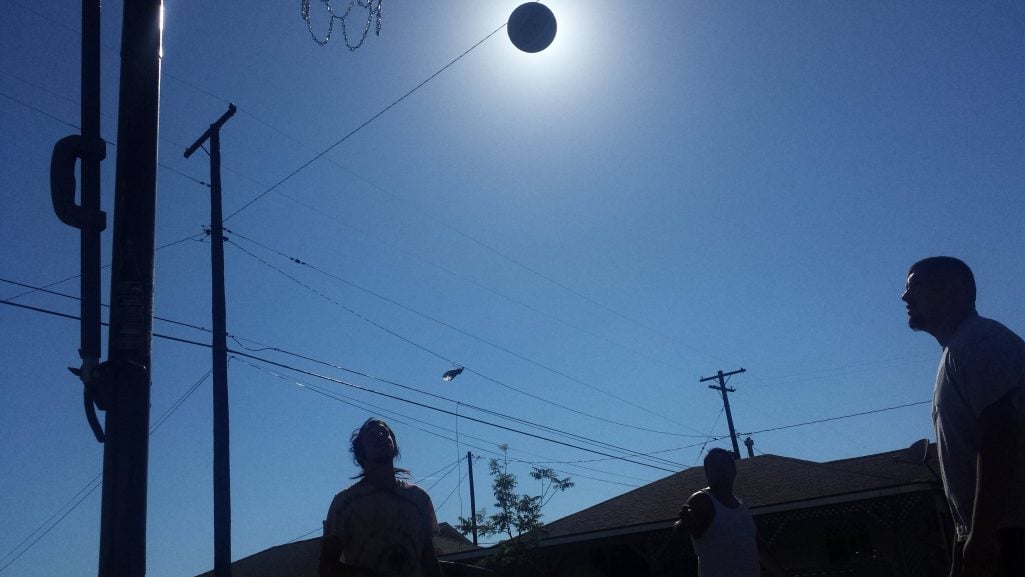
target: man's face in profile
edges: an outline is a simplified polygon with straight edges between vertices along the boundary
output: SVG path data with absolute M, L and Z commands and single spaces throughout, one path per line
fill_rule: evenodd
M 950 296 L 946 286 L 919 273 L 912 271 L 907 278 L 905 289 L 901 297 L 905 303 L 908 316 L 908 324 L 911 329 L 929 332 L 933 328 L 940 325 L 949 312 L 950 306 Z

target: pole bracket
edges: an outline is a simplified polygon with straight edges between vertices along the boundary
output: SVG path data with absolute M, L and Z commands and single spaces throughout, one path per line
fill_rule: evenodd
M 50 176 L 51 198 L 56 215 L 63 223 L 81 230 L 100 232 L 106 228 L 106 213 L 101 210 L 91 211 L 75 203 L 76 182 L 75 177 L 75 164 L 78 159 L 88 162 L 99 162 L 106 158 L 106 142 L 100 138 L 91 138 L 80 135 L 69 135 L 59 140 L 54 146 L 51 158 Z

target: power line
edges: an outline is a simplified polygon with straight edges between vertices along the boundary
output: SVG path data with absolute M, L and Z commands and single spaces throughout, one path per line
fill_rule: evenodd
M 38 542 L 49 533 L 89 497 L 96 489 L 102 485 L 102 472 L 91 480 L 73 497 L 3 557 L 0 562 L 8 558 L 17 551 L 24 546 L 10 561 L 0 567 L 0 573 L 7 569 L 27 552 Z M 174 403 L 162 414 L 150 428 L 149 436 L 153 435 L 166 421 L 206 380 L 212 372 L 212 368 L 195 383 Z M 68 509 L 54 521 L 54 519 L 64 508 Z M 38 534 L 34 539 L 31 537 Z
M 449 402 L 460 404 L 478 411 L 487 414 L 539 429 L 562 435 L 571 438 L 625 452 L 632 455 L 642 455 L 644 454 L 608 443 L 597 441 L 588 437 L 569 432 L 563 430 L 492 410 L 465 403 L 461 403 L 445 397 L 392 381 L 376 378 L 377 381 L 393 385 L 406 390 L 413 391 L 426 396 Z M 236 351 L 230 351 L 237 354 L 316 377 L 321 378 L 327 378 L 320 374 L 307 371 L 251 355 L 247 355 Z M 656 459 L 672 466 L 681 467 L 684 465 L 664 459 Z M 453 416 L 458 414 L 444 409 L 444 412 Z M 352 384 L 338 380 L 342 384 L 350 385 Z M 356 374 L 352 370 L 343 369 L 351 373 Z M 464 417 L 473 420 L 476 420 L 470 417 Z
M 73 123 L 64 120 L 37 107 L 0 91 L 0 96 L 4 97 L 31 110 L 69 127 L 76 130 L 80 130 L 80 127 Z M 210 187 L 207 183 L 170 166 L 162 162 L 158 162 L 158 166 L 169 171 L 203 186 Z M 116 148 L 117 144 L 112 141 L 104 141 L 109 145 Z
M 820 419 L 754 431 L 739 433 L 737 435 L 746 436 L 816 424 L 883 412 L 930 403 L 932 401 L 920 401 L 850 414 Z M 269 350 L 291 355 L 313 362 L 411 390 L 425 395 L 455 403 L 455 400 L 383 379 L 336 365 L 273 347 L 268 347 Z M 232 353 L 279 366 L 335 382 L 339 382 L 365 390 L 371 390 L 283 364 L 238 351 L 232 351 Z M 79 320 L 77 316 L 14 302 L 2 298 L 0 303 L 33 311 L 74 320 Z M 513 417 L 464 403 L 460 403 L 470 408 L 505 418 L 546 429 L 557 431 L 563 434 L 575 435 L 547 427 L 543 425 L 538 425 Z M 155 333 L 155 337 L 171 340 L 208 348 L 208 344 Z M 43 290 L 16 281 L 0 278 L 0 281 L 31 288 L 35 290 Z M 76 298 L 54 291 L 44 291 L 69 298 Z M 661 452 L 685 449 L 696 445 L 665 450 Z M 619 456 L 605 455 L 611 459 L 619 459 Z M 719 439 L 709 435 L 709 440 L 714 441 Z M 179 323 L 183 325 L 199 329 L 200 327 Z M 456 414 L 446 410 L 441 410 L 449 414 Z M 632 453 L 639 456 L 645 454 L 639 453 Z M 470 417 L 464 417 L 473 420 L 477 420 Z M 587 438 L 576 436 L 583 439 Z
M 224 218 L 225 222 L 232 218 L 296 175 L 365 127 L 390 110 L 453 65 L 505 27 L 504 22 L 503 24 L 444 66 L 364 122 L 335 142 L 267 189 Z
M 451 464 L 446 468 L 446 472 L 441 476 L 434 480 L 434 482 L 429 487 L 425 488 L 425 491 L 429 492 L 443 480 L 454 471 L 460 470 L 459 469 L 460 462 L 456 462 Z M 436 508 L 440 508 L 439 504 Z
M 332 398 L 337 401 L 373 413 L 366 407 L 370 407 L 383 414 L 390 415 L 392 420 L 426 433 L 454 443 L 454 439 L 435 432 L 411 425 L 403 419 L 415 421 L 451 433 L 450 429 L 421 420 L 371 403 L 359 401 L 337 392 L 324 389 L 317 386 L 290 378 L 263 367 L 242 361 L 246 364 L 280 379 Z M 576 465 L 580 468 L 602 474 L 642 481 L 648 480 L 594 468 Z M 484 453 L 488 453 L 497 456 L 504 455 L 488 448 L 462 441 L 463 445 Z M 461 437 L 472 439 L 493 446 L 499 446 L 498 442 L 463 433 Z M 680 450 L 680 448 L 672 449 L 647 453 L 634 453 L 641 456 L 648 456 L 664 452 Z M 518 449 L 512 450 L 544 459 L 549 458 Z M 605 460 L 620 460 L 617 457 L 603 459 L 583 460 L 578 462 L 585 462 Z M 518 462 L 529 464 L 533 462 L 520 459 L 512 459 Z M 573 460 L 565 463 L 574 464 Z M 611 481 L 604 482 L 615 483 Z
M 456 415 L 452 411 L 395 396 L 341 380 L 238 351 L 229 350 L 230 353 L 290 370 L 395 400 L 450 415 Z M 648 463 L 644 463 L 558 440 L 468 416 L 462 416 L 467 420 L 561 445 L 631 463 L 670 472 L 676 471 Z M 556 432 L 594 444 L 605 446 L 633 455 L 642 456 L 646 455 L 606 443 L 513 417 L 505 416 L 503 417 L 539 428 Z M 0 303 L 75 320 L 79 320 L 77 316 L 48 310 L 0 299 Z M 204 343 L 157 333 L 153 333 L 153 337 L 208 348 L 212 345 Z M 332 398 L 335 397 L 318 388 L 304 385 L 307 389 Z M 683 466 L 660 458 L 671 465 Z
M 416 315 L 454 331 L 566 379 L 579 384 L 653 415 L 658 416 L 680 426 L 689 427 L 640 405 L 539 362 L 431 316 L 314 266 L 303 260 L 280 252 L 236 233 L 231 233 L 285 258 L 299 265 L 307 267 L 319 273 Z M 358 313 L 252 253 L 229 239 L 230 243 L 249 256 L 308 290 L 363 320 L 399 338 L 405 342 L 446 361 L 463 366 L 467 371 L 524 395 L 578 414 L 627 428 L 666 435 L 685 437 L 694 436 L 647 428 L 620 422 L 586 413 L 570 407 L 556 403 L 498 381 L 452 360 L 404 337 Z
M 449 410 L 389 394 L 332 377 L 243 353 L 236 351 L 230 351 L 234 354 L 331 382 L 401 402 L 449 415 L 454 416 L 454 412 Z M 634 460 L 559 440 L 465 415 L 460 415 L 463 419 L 537 439 L 599 455 L 635 464 L 670 472 L 677 471 L 648 463 L 639 462 Z M 605 443 L 577 436 L 583 441 L 610 447 L 628 454 L 636 454 L 629 450 Z M 308 390 L 330 397 L 326 392 L 317 388 L 306 386 Z M 547 430 L 552 428 L 543 425 L 531 424 L 535 426 Z M 671 463 L 679 467 L 683 465 Z M 561 434 L 575 435 L 563 432 Z M 528 422 L 517 419 L 517 421 Z
M 832 417 L 760 430 L 740 433 L 740 435 L 746 436 L 816 424 L 837 420 L 872 414 L 929 403 L 929 400 L 911 403 L 867 411 Z M 292 370 L 305 374 L 330 381 L 343 384 L 366 391 L 373 391 L 369 389 L 330 377 L 307 371 L 238 351 L 231 351 L 232 353 Z M 394 382 L 382 379 L 326 363 L 307 357 L 300 357 L 306 359 L 324 364 L 328 366 L 384 382 L 390 384 L 413 390 L 422 394 L 453 402 L 456 401 L 444 397 L 423 391 Z M 0 303 L 50 315 L 57 316 L 73 320 L 78 320 L 78 316 L 58 312 L 38 307 L 16 303 L 5 299 L 1 299 Z M 209 344 L 189 340 L 155 333 L 155 337 L 203 347 L 209 347 Z M 462 403 L 466 406 L 505 418 L 523 422 L 522 420 L 483 409 Z M 465 418 L 515 432 L 521 432 L 500 425 L 496 425 L 467 416 L 462 416 Z M 602 454 L 610 459 L 623 460 L 620 456 Z M 431 408 L 447 414 L 454 415 L 455 413 L 442 409 L 431 407 Z M 391 395 L 376 392 L 374 393 L 391 398 L 398 398 Z M 603 453 L 584 448 L 582 450 L 601 454 Z M 423 406 L 428 406 L 410 401 L 399 399 L 404 401 Z M 561 441 L 552 441 L 558 444 L 566 444 Z M 536 425 L 542 428 L 549 429 L 548 427 L 541 425 Z M 638 456 L 642 456 L 644 454 L 638 453 L 632 453 Z M 279 352 L 286 352 L 279 349 L 273 349 Z M 673 450 L 683 449 L 689 447 L 681 447 Z M 0 279 L 6 282 L 12 282 L 5 279 Z M 528 433 L 523 433 L 529 436 L 535 436 Z
M 480 412 L 543 430 L 548 431 L 586 442 L 603 446 L 637 456 L 647 456 L 642 453 L 600 441 L 595 440 L 585 436 L 573 433 L 549 426 L 474 405 L 465 403 L 413 387 L 357 371 L 302 355 L 275 348 L 268 349 L 287 354 L 326 366 L 371 379 L 433 398 L 462 405 Z M 250 354 L 232 350 L 231 353 L 244 357 L 260 361 L 320 378 L 327 378 L 315 373 L 266 359 Z M 156 337 L 209 348 L 210 344 L 154 333 Z M 51 312 L 44 309 L 13 303 L 8 303 L 15 306 L 19 306 L 40 312 Z M 665 459 L 660 458 L 656 460 L 675 467 L 685 467 L 681 464 Z M 55 313 L 68 318 L 77 319 L 77 317 L 60 313 Z M 246 363 L 265 371 L 268 369 Z M 1 278 L 2 282 L 15 282 Z M 21 283 L 15 283 L 24 286 L 31 286 Z M 341 383 L 350 384 L 343 381 L 337 380 Z M 65 295 L 61 295 L 70 298 L 75 298 Z M 443 411 L 452 414 L 457 414 L 447 411 Z M 369 390 L 364 388 L 356 386 L 364 390 Z M 237 342 L 238 338 L 232 337 Z M 616 456 L 606 455 L 615 458 Z
M 847 364 L 836 367 L 825 368 L 773 377 L 759 379 L 753 384 L 745 385 L 748 389 L 821 380 L 823 378 L 835 377 L 893 368 L 906 365 L 910 363 L 923 361 L 936 358 L 932 352 L 923 354 L 906 356 Z
M 507 261 L 565 291 L 624 320 L 642 328 L 670 342 L 676 343 L 696 353 L 716 360 L 726 362 L 716 356 L 680 342 L 661 331 L 631 318 L 532 268 L 476 238 L 456 228 L 446 220 L 434 218 L 435 222 Z M 274 190 L 359 131 L 418 90 L 486 41 L 504 27 L 507 23 L 503 24 L 413 88 L 336 142 L 316 155 L 310 160 L 248 202 L 224 219 L 226 221 L 239 213 Z M 224 103 L 229 101 L 182 78 L 166 73 L 171 78 L 197 91 Z M 54 22 L 75 34 L 82 34 L 76 28 L 56 21 L 26 5 L 20 5 L 26 10 L 41 18 Z M 276 132 L 283 134 L 293 141 L 300 142 L 251 112 L 240 109 L 245 113 Z M 107 50 L 119 54 L 115 48 L 104 45 Z M 310 150 L 314 150 L 310 146 L 303 146 Z M 370 183 L 379 190 L 384 189 Z M 341 164 L 333 163 L 342 168 Z
M 877 409 L 870 411 L 865 411 L 858 413 L 852 413 L 849 415 L 844 415 L 811 421 L 801 422 L 768 428 L 764 428 L 761 430 L 753 430 L 749 432 L 740 432 L 742 436 L 756 435 L 760 432 L 767 432 L 800 426 L 844 419 L 888 411 L 932 403 L 932 401 L 919 401 L 916 403 L 909 403 L 883 409 Z
M 469 470 L 467 472 L 462 474 L 457 484 L 452 490 L 440 504 L 435 507 L 439 509 L 444 506 L 447 502 L 460 486 L 463 479 L 465 479 L 468 474 Z
M 315 377 L 402 402 L 450 415 L 456 415 L 451 411 L 406 399 L 364 387 L 338 379 L 308 371 L 238 351 L 230 351 L 234 354 Z M 486 425 L 591 453 L 618 460 L 675 473 L 676 471 L 610 454 L 520 430 L 468 416 L 462 415 L 462 418 Z M 739 434 L 744 436 L 786 429 L 887 411 L 928 403 L 932 401 L 922 401 L 873 410 L 749 432 Z M 16 307 L 74 320 L 78 320 L 77 316 L 58 312 L 23 304 L 0 299 L 0 303 Z M 191 340 L 154 333 L 154 337 L 205 347 L 210 345 Z M 636 456 L 645 456 L 639 453 L 632 453 Z M 326 392 L 309 389 L 322 394 Z M 619 448 L 629 453 L 631 451 Z
M 433 270 L 439 270 L 458 280 L 472 285 L 505 301 L 594 339 L 606 342 L 629 353 L 677 371 L 683 371 L 687 369 L 664 360 L 568 321 L 523 301 L 517 299 L 422 255 L 416 254 L 384 239 L 367 230 L 342 221 L 324 213 L 321 209 L 279 191 L 279 195 L 309 210 L 318 216 L 335 222 L 346 228 L 351 229 L 400 254 L 428 265 Z M 285 258 L 295 261 L 295 257 L 280 252 L 236 231 L 231 231 L 234 236 L 260 246 Z M 326 275 L 331 274 L 309 264 L 307 259 L 302 259 L 307 266 Z
M 701 453 L 703 453 L 706 447 L 709 442 L 713 442 L 720 439 L 725 437 L 713 438 L 711 436 L 717 425 L 725 410 L 724 404 L 720 409 L 720 410 L 712 426 L 709 431 L 710 438 L 703 443 L 701 447 L 695 460 L 695 466 L 701 458 Z
M 23 546 L 25 547 L 8 562 L 0 567 L 0 573 L 7 569 L 66 518 L 71 513 L 102 484 L 102 472 L 85 485 L 81 490 L 38 527 L 3 557 L 0 561 L 10 557 Z

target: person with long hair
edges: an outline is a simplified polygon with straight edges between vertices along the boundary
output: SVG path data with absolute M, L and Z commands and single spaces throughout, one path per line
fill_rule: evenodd
M 393 466 L 400 453 L 394 432 L 384 421 L 372 417 L 351 434 L 349 450 L 361 471 L 355 478 L 357 482 L 336 495 L 332 501 L 325 520 L 319 567 L 320 577 L 441 577 L 442 573 L 433 544 L 433 537 L 439 530 L 431 498 L 423 489 L 406 481 L 409 471 Z

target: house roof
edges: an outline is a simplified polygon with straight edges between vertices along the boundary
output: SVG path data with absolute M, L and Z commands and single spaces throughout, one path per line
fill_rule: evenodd
M 737 461 L 735 492 L 756 515 L 782 510 L 805 508 L 822 500 L 843 501 L 913 490 L 923 490 L 939 484 L 935 445 L 929 445 L 925 463 L 909 461 L 907 449 L 821 463 L 772 455 L 763 455 Z M 703 468 L 693 467 L 547 524 L 545 542 L 596 538 L 596 534 L 621 531 L 626 532 L 672 525 L 680 507 L 692 493 L 706 486 Z M 320 537 L 274 547 L 232 563 L 232 574 L 236 577 L 307 577 L 317 574 L 320 546 Z M 474 557 L 486 552 L 471 543 L 447 523 L 440 523 L 440 534 L 433 539 L 440 556 L 452 560 Z M 213 576 L 211 571 L 199 577 Z
M 321 541 L 320 536 L 310 539 L 276 546 L 236 561 L 232 563 L 232 577 L 310 577 L 318 574 L 318 570 Z M 433 538 L 435 548 L 439 555 L 451 554 L 469 551 L 480 548 L 474 545 L 449 524 L 443 522 L 438 525 L 440 533 Z M 198 576 L 201 577 L 213 577 L 213 570 Z
M 439 525 L 439 534 L 434 537 L 434 542 L 435 548 L 439 555 L 443 555 L 479 549 L 480 547 L 475 545 L 456 529 L 446 522 L 441 522 Z
M 917 485 L 923 487 L 938 483 L 935 446 L 929 445 L 926 463 L 908 461 L 906 449 L 822 463 L 773 455 L 763 455 L 736 461 L 737 471 L 734 492 L 756 514 L 807 506 L 809 501 L 863 497 L 866 493 L 899 492 Z M 678 511 L 692 493 L 707 485 L 702 467 L 692 467 L 545 525 L 546 540 L 582 534 L 624 529 L 654 524 L 671 524 L 677 517 Z

